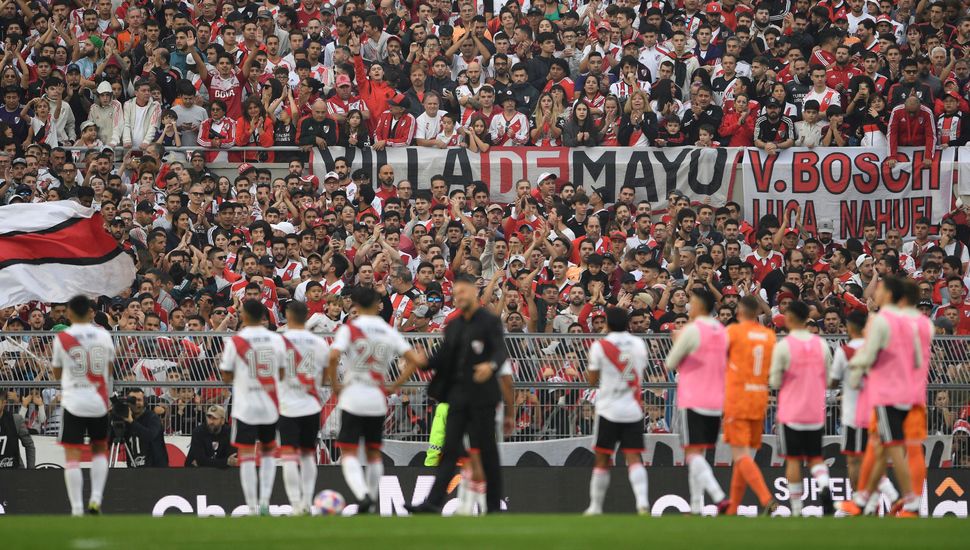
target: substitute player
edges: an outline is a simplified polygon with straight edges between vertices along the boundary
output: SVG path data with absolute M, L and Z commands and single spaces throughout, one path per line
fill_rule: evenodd
M 789 334 L 773 348 L 769 382 L 770 388 L 779 389 L 777 418 L 780 425 L 780 455 L 785 458 L 792 516 L 801 516 L 804 492 L 801 473 L 802 464 L 806 464 L 820 488 L 820 498 L 825 516 L 835 512 L 831 495 L 829 469 L 822 459 L 822 443 L 825 419 L 825 395 L 832 361 L 831 350 L 823 340 L 805 329 L 810 312 L 805 302 L 796 301 L 791 303 L 784 315 Z
M 341 425 L 336 444 L 341 450 L 340 462 L 344 478 L 359 503 L 358 513 L 376 512 L 380 480 L 384 473 L 381 452 L 384 422 L 387 412 L 385 380 L 392 361 L 400 354 L 407 364 L 390 390 L 395 392 L 426 360 L 415 351 L 401 335 L 377 315 L 382 300 L 374 289 L 359 287 L 352 292 L 352 301 L 359 317 L 342 325 L 336 332 L 329 356 L 328 377 L 338 399 L 337 406 L 341 411 Z M 357 452 L 361 439 L 365 441 L 368 466 L 366 472 L 360 463 Z M 339 381 L 337 367 L 343 357 L 343 380 Z
M 678 371 L 677 386 L 677 405 L 681 415 L 681 428 L 682 444 L 685 450 L 691 499 L 690 504 L 691 514 L 698 515 L 702 512 L 705 491 L 718 506 L 719 513 L 725 512 L 729 504 L 705 457 L 705 451 L 716 446 L 719 431 L 724 400 L 725 373 L 727 366 L 727 332 L 721 323 L 711 316 L 716 303 L 713 295 L 705 290 L 695 290 L 692 294 L 690 306 L 690 323 L 674 335 L 674 343 L 666 359 L 666 368 Z
M 321 398 L 319 393 L 325 361 L 329 359 L 329 348 L 323 339 L 304 329 L 308 311 L 305 303 L 292 300 L 286 307 L 287 330 L 283 335 L 286 352 L 285 368 L 280 373 L 280 412 L 279 429 L 284 485 L 295 516 L 307 513 L 314 494 L 317 470 L 317 440 L 320 429 Z
M 241 319 L 243 327 L 236 335 L 226 338 L 220 368 L 224 382 L 233 383 L 232 428 L 232 444 L 237 448 L 242 490 L 250 515 L 267 515 L 276 472 L 276 435 L 279 416 L 279 374 L 286 364 L 286 347 L 280 335 L 265 328 L 262 322 L 269 317 L 267 308 L 256 299 L 243 302 Z M 261 451 L 261 462 L 258 475 L 255 460 L 257 442 Z
M 892 460 L 900 492 L 904 495 L 900 516 L 918 516 L 920 500 L 913 490 L 911 473 L 905 455 L 906 436 L 904 432 L 905 421 L 912 408 L 914 375 L 923 365 L 920 336 L 914 311 L 906 308 L 907 303 L 916 303 L 916 297 L 907 298 L 905 293 L 914 291 L 897 277 L 886 277 L 879 282 L 874 297 L 880 311 L 869 317 L 864 344 L 850 361 L 850 386 L 858 388 L 865 373 L 868 388 L 867 403 L 873 410 L 871 423 L 874 431 L 869 440 L 875 460 L 872 470 L 865 476 L 867 468 L 863 467 L 865 487 L 855 491 L 852 500 L 841 503 L 841 509 L 849 515 L 859 515 L 877 486 L 886 467 L 887 458 Z
M 642 389 L 641 382 L 647 359 L 646 347 L 643 340 L 627 332 L 628 314 L 625 309 L 610 306 L 606 311 L 608 334 L 591 345 L 589 351 L 588 380 L 593 387 L 599 385 L 595 402 L 595 410 L 597 414 L 594 467 L 590 485 L 590 503 L 584 515 L 602 515 L 603 502 L 609 485 L 611 458 L 617 446 L 623 451 L 628 469 L 628 477 L 635 497 L 637 512 L 643 516 L 649 513 L 647 474 L 642 462 L 643 442 L 643 426 Z
M 774 332 L 758 323 L 759 302 L 756 297 L 748 295 L 739 301 L 737 311 L 738 322 L 728 327 L 728 368 L 726 373 L 723 432 L 725 442 L 732 447 L 733 467 L 728 514 L 735 514 L 748 486 L 754 491 L 766 515 L 770 515 L 777 507 L 753 458 L 761 444 L 765 416 L 768 403 L 768 378 L 771 358 L 776 340 Z
M 921 314 L 916 308 L 919 297 L 919 289 L 914 280 L 903 280 L 904 288 L 904 309 L 914 316 L 919 343 L 921 361 L 917 365 L 912 374 L 912 381 L 910 385 L 912 406 L 903 426 L 908 462 L 912 479 L 912 490 L 919 500 L 922 495 L 927 473 L 923 444 L 927 437 L 927 417 L 926 404 L 930 362 L 932 354 L 931 346 L 934 328 L 929 318 Z
M 61 381 L 63 415 L 58 442 L 65 448 L 65 480 L 72 516 L 83 515 L 83 480 L 80 464 L 85 446 L 84 437 L 89 436 L 92 456 L 90 469 L 91 491 L 87 509 L 88 514 L 99 514 L 108 473 L 108 440 L 110 424 L 109 418 L 112 365 L 115 358 L 115 349 L 110 333 L 91 323 L 94 313 L 91 302 L 86 296 L 76 296 L 67 303 L 67 315 L 72 325 L 57 335 L 53 342 L 52 365 L 55 378 Z
M 841 451 L 846 457 L 849 480 L 852 487 L 859 488 L 859 470 L 868 439 L 868 418 L 863 425 L 856 422 L 857 404 L 861 391 L 850 387 L 847 382 L 849 373 L 848 362 L 864 342 L 863 333 L 867 318 L 867 313 L 854 310 L 846 317 L 846 327 L 850 340 L 838 348 L 834 353 L 829 387 L 833 389 L 841 387 L 842 436 Z

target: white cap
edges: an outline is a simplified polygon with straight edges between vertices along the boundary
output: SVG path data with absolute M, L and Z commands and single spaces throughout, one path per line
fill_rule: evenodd
M 340 178 L 339 174 L 334 171 L 330 171 L 332 172 L 329 172 L 325 175 L 324 180 L 325 181 L 332 178 L 335 179 L 339 180 Z
M 276 224 L 271 224 L 270 226 L 273 231 L 280 231 L 287 235 L 295 233 L 296 229 L 293 224 L 289 222 L 284 221 Z
M 872 259 L 872 256 L 864 254 L 862 254 L 857 257 L 855 264 L 856 263 L 856 268 L 860 268 L 867 259 Z
M 543 182 L 545 180 L 550 178 L 554 180 L 559 178 L 556 174 L 549 172 L 545 172 L 540 174 L 536 182 L 539 184 Z
M 112 87 L 110 83 L 106 81 L 102 81 L 97 88 L 97 94 L 113 93 Z
M 513 261 L 518 261 L 524 264 L 526 263 L 525 260 L 524 256 L 520 255 L 514 255 L 510 257 L 509 262 L 509 266 Z

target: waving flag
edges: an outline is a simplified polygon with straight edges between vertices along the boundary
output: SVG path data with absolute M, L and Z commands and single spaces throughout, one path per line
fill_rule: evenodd
M 46 302 L 63 302 L 78 294 L 93 296 L 103 295 L 116 296 L 133 282 L 136 271 L 131 257 L 122 250 L 104 227 L 102 215 L 71 200 L 37 204 L 18 204 L 0 207 L 0 308 L 36 300 Z

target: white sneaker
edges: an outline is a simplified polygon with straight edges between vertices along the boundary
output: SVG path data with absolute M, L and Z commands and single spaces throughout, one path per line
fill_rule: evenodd
M 583 516 L 595 516 L 602 515 L 603 513 L 602 509 L 591 505 L 583 512 Z
M 637 509 L 637 514 L 641 516 L 650 516 L 652 515 L 649 506 L 647 507 L 642 507 Z

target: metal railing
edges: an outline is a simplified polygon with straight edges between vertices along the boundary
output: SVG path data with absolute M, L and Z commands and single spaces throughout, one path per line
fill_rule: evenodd
M 204 420 L 204 409 L 213 404 L 232 407 L 230 387 L 222 383 L 218 371 L 225 334 L 206 332 L 163 333 L 113 332 L 117 355 L 114 371 L 115 389 L 139 387 L 145 390 L 149 405 L 161 416 L 167 435 L 187 435 Z M 595 416 L 593 410 L 596 391 L 586 383 L 587 351 L 598 335 L 508 334 L 506 340 L 515 382 L 515 430 L 511 441 L 543 441 L 592 435 Z M 39 433 L 56 433 L 59 426 L 59 389 L 51 374 L 50 360 L 53 332 L 0 333 L 0 388 L 6 389 L 8 403 L 27 401 L 28 426 Z M 970 338 L 945 337 L 934 340 L 929 395 L 929 433 L 946 436 L 956 433 L 963 440 L 962 422 L 970 418 Z M 676 377 L 663 366 L 671 341 L 668 335 L 643 335 L 648 346 L 648 365 L 643 385 L 644 433 L 677 433 L 680 429 L 676 406 Z M 426 441 L 435 409 L 425 392 L 426 373 L 418 373 L 399 395 L 389 396 L 389 412 L 384 427 L 389 438 L 416 441 Z M 831 390 L 827 397 L 826 435 L 842 433 L 839 390 Z M 432 355 L 441 341 L 441 334 L 410 334 L 406 337 L 414 347 Z M 337 431 L 336 415 L 326 415 L 321 438 L 332 438 Z M 775 405 L 772 397 L 765 423 L 765 434 L 775 433 Z M 845 339 L 827 336 L 827 340 L 834 348 Z M 400 365 L 393 364 L 387 378 L 397 377 Z M 324 387 L 322 398 L 329 401 L 329 389 Z

